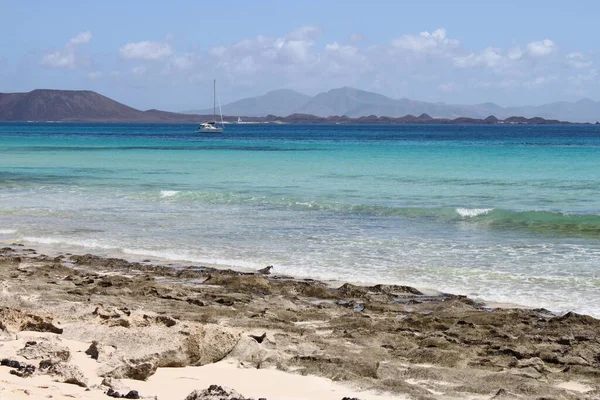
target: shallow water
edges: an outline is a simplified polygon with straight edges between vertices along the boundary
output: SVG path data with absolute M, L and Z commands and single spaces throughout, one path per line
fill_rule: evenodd
M 572 310 L 600 316 L 600 128 L 588 125 L 502 126 L 229 125 L 223 135 L 199 136 L 192 125 L 158 124 L 0 123 L 0 240 L 51 244 L 80 251 L 111 252 L 184 261 L 254 268 L 274 264 L 279 273 L 363 282 L 393 282 L 463 294 L 491 301 L 516 303 L 559 311 Z

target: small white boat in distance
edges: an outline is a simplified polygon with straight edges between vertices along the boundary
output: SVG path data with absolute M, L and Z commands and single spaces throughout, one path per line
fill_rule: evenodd
M 211 121 L 211 122 L 202 123 L 198 128 L 198 132 L 203 133 L 223 133 L 223 127 L 221 126 L 216 125 L 216 122 Z
M 223 133 L 224 129 L 224 125 L 222 113 L 221 108 L 219 103 L 219 105 L 221 122 L 219 126 L 217 123 L 216 116 L 216 79 L 213 82 L 213 111 L 214 121 L 212 121 L 200 124 L 198 128 L 198 133 Z

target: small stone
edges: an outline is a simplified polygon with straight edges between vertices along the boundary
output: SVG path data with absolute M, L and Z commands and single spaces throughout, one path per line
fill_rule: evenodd
M 48 373 L 57 377 L 60 382 L 66 383 L 73 384 L 83 387 L 87 387 L 87 379 L 81 370 L 77 366 L 63 363 L 59 363 L 54 365 L 49 369 Z

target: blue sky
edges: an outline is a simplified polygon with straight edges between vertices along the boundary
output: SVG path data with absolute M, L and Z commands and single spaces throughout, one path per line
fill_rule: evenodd
M 599 43 L 594 33 L 600 13 L 600 1 L 566 1 L 353 1 L 175 1 L 18 1 L 0 0 L 0 92 L 27 91 L 37 88 L 91 89 L 137 108 L 157 108 L 175 111 L 206 107 L 210 105 L 212 79 L 216 77 L 222 104 L 280 88 L 290 88 L 310 95 L 342 86 L 350 86 L 381 93 L 392 97 L 453 103 L 495 102 L 502 105 L 540 104 L 560 100 L 577 100 L 585 96 L 600 101 Z

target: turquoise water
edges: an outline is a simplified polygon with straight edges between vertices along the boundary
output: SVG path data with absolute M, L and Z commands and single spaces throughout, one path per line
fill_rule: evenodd
M 139 257 L 159 257 L 176 261 L 255 268 L 273 264 L 280 273 L 359 282 L 393 282 L 463 294 L 490 301 L 509 302 L 561 311 L 572 310 L 600 316 L 600 128 L 593 126 L 384 126 L 228 125 L 225 135 L 203 136 L 194 133 L 194 125 L 156 124 L 0 123 L 0 240 L 48 244 L 65 249 Z

